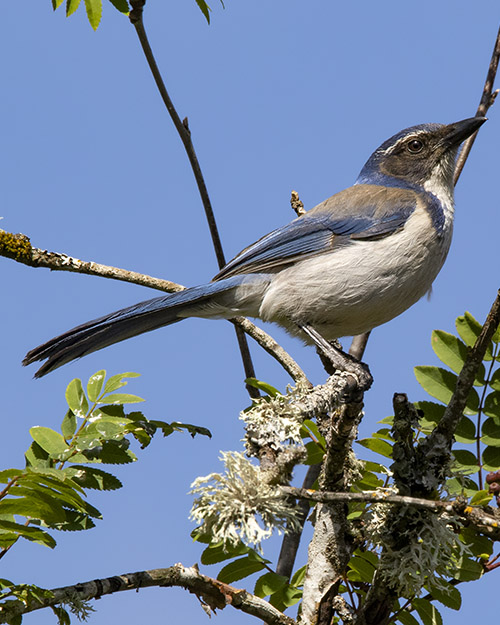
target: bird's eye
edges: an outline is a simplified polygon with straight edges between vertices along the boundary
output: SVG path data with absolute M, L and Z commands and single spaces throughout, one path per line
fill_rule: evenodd
M 424 145 L 422 141 L 418 139 L 411 139 L 407 144 L 407 150 L 413 154 L 419 153 L 423 149 Z

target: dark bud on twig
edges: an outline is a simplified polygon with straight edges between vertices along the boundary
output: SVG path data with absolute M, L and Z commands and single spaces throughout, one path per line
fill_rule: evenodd
M 142 20 L 143 7 L 145 6 L 147 0 L 130 0 L 130 4 L 132 8 L 129 14 L 129 20 L 133 25 Z

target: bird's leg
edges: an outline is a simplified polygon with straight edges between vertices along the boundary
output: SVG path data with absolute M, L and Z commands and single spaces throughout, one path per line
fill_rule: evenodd
M 372 384 L 372 377 L 367 365 L 350 355 L 346 353 L 340 348 L 329 343 L 315 328 L 308 324 L 297 324 L 300 329 L 311 339 L 321 353 L 330 361 L 334 368 L 343 371 L 354 374 L 358 379 L 360 386 L 367 389 Z

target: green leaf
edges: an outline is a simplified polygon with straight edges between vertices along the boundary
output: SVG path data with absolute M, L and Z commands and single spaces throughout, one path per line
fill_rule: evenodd
M 80 486 L 89 489 L 105 491 L 118 489 L 122 487 L 121 481 L 113 475 L 104 471 L 93 467 L 74 465 L 63 470 L 69 474 Z
M 462 341 L 452 334 L 439 330 L 435 330 L 432 334 L 431 342 L 434 350 L 439 359 L 456 373 L 460 373 L 468 354 L 468 347 Z M 476 375 L 474 385 L 479 386 L 484 385 L 485 373 L 484 365 L 481 364 Z
M 124 14 L 128 14 L 130 11 L 130 9 L 128 5 L 127 0 L 110 0 L 110 1 L 117 10 Z
M 52 0 L 52 5 L 54 10 L 56 10 L 62 4 L 64 0 Z
M 139 403 L 145 401 L 144 399 L 135 395 L 129 394 L 111 394 L 106 396 L 99 401 L 98 404 L 104 404 L 119 405 L 131 403 Z
M 80 0 L 66 0 L 66 17 L 70 16 L 76 11 L 80 4 Z
M 63 420 L 61 425 L 61 429 L 63 436 L 65 440 L 70 440 L 73 436 L 76 430 L 77 424 L 77 418 L 71 410 L 68 410 Z
M 33 442 L 25 454 L 27 466 L 34 467 L 41 467 L 45 468 L 50 466 L 52 461 L 50 460 L 49 456 L 45 450 L 37 443 Z
M 473 443 L 476 439 L 476 427 L 474 423 L 470 418 L 463 416 L 459 422 L 457 427 L 455 431 L 455 438 L 458 442 L 465 443 Z
M 391 459 L 392 455 L 392 446 L 387 442 L 380 439 L 368 438 L 359 440 L 358 443 L 364 447 L 382 455 Z
M 222 568 L 218 575 L 217 579 L 224 583 L 230 583 L 244 578 L 265 568 L 264 563 L 261 561 L 248 557 L 244 557 L 234 561 Z
M 482 329 L 482 325 L 475 319 L 471 313 L 465 311 L 464 316 L 457 317 L 456 322 L 456 328 L 458 333 L 467 346 L 473 347 Z M 484 360 L 488 361 L 492 361 L 492 345 L 490 344 L 487 349 Z
M 434 599 L 449 608 L 456 610 L 460 609 L 462 601 L 461 593 L 456 587 L 444 580 L 440 580 L 441 587 L 430 586 L 429 590 L 433 598 Z M 445 585 L 447 589 L 443 589 Z
M 209 438 L 213 438 L 210 430 L 204 427 L 180 422 L 172 422 L 170 425 L 160 421 L 151 421 L 150 423 L 156 424 L 158 423 L 163 424 L 167 426 L 175 428 L 177 430 L 186 430 L 191 436 L 193 439 L 197 434 L 200 435 L 206 436 Z M 160 428 L 165 436 L 168 436 L 163 428 L 160 424 Z
M 59 625 L 71 625 L 71 621 L 70 616 L 66 610 L 61 606 L 50 606 L 57 619 Z
M 110 393 L 124 386 L 129 382 L 123 380 L 126 378 L 135 378 L 140 376 L 140 374 L 132 372 L 127 372 L 125 373 L 117 374 L 109 378 L 105 385 L 104 393 Z
M 121 441 L 107 441 L 103 443 L 101 448 L 98 453 L 97 458 L 104 463 L 111 464 L 125 464 L 133 462 L 137 460 L 136 456 L 128 448 L 128 441 L 124 439 Z M 92 458 L 92 452 L 85 452 L 85 455 L 89 454 Z
M 413 403 L 419 415 L 419 423 L 418 423 L 420 430 L 426 434 L 430 433 L 442 419 L 446 407 L 433 401 L 417 401 Z
M 491 417 L 500 418 L 500 391 L 494 391 L 486 396 L 484 404 L 484 415 Z
M 471 498 L 470 503 L 472 505 L 479 506 L 488 505 L 491 500 L 493 496 L 488 490 L 480 490 Z
M 457 563 L 457 569 L 454 574 L 454 577 L 460 581 L 470 581 L 478 579 L 482 576 L 484 571 L 482 564 L 471 559 L 466 557 L 461 557 Z
M 102 0 L 85 0 L 85 4 L 88 18 L 90 24 L 95 31 L 98 27 L 102 16 Z
M 211 544 L 202 552 L 200 560 L 202 564 L 207 565 L 215 564 L 235 557 L 247 554 L 251 551 L 250 548 L 245 545 L 241 542 L 234 546 L 229 543 L 220 542 L 215 544 Z
M 293 606 L 301 600 L 303 592 L 302 590 L 291 585 L 288 585 L 283 588 L 270 596 L 269 603 L 275 607 L 282 612 L 287 608 Z
M 449 403 L 455 389 L 457 379 L 456 375 L 446 370 L 439 367 L 429 366 L 418 366 L 414 368 L 415 375 L 417 380 L 424 390 L 437 399 L 445 404 Z M 467 406 L 466 413 L 471 414 L 477 413 L 479 402 L 479 398 L 475 389 L 471 389 L 467 402 Z
M 440 360 L 457 374 L 460 373 L 468 354 L 467 346 L 455 336 L 449 333 L 439 330 L 434 330 L 431 335 L 431 344 L 434 351 Z
M 493 542 L 490 538 L 478 534 L 476 530 L 471 527 L 463 527 L 460 533 L 460 538 L 463 543 L 468 546 L 473 555 L 477 557 L 485 556 L 488 557 L 492 555 L 494 546 Z
M 412 600 L 412 605 L 416 610 L 424 625 L 442 625 L 443 621 L 441 615 L 433 604 L 429 601 L 425 599 L 417 598 Z
M 373 565 L 365 559 L 354 555 L 349 562 L 349 570 L 346 577 L 351 581 L 371 583 L 376 569 Z
M 257 579 L 254 590 L 254 595 L 263 598 L 267 596 L 272 595 L 285 587 L 288 583 L 288 578 L 273 572 L 268 572 Z
M 89 378 L 87 385 L 87 394 L 90 401 L 96 402 L 102 390 L 106 374 L 106 370 L 99 370 Z
M 417 619 L 407 610 L 404 610 L 399 613 L 397 617 L 397 621 L 398 621 L 404 625 L 420 625 Z
M 15 477 L 22 476 L 24 472 L 24 470 L 18 469 L 6 469 L 1 471 L 0 472 L 0 483 L 6 483 L 10 481 L 11 479 Z
M 68 450 L 68 445 L 61 434 L 49 428 L 41 426 L 35 426 L 30 429 L 30 433 L 35 442 L 52 457 L 56 457 Z
M 464 495 L 470 497 L 474 495 L 478 491 L 478 487 L 476 483 L 468 477 L 461 476 L 459 477 L 454 477 L 447 480 L 446 484 L 446 488 L 450 495 Z
M 317 442 L 326 450 L 326 442 L 324 436 L 320 432 L 318 427 L 316 423 L 310 419 L 306 419 L 302 424 L 301 432 L 301 436 L 304 438 L 309 437 Z
M 487 446 L 483 451 L 482 456 L 483 464 L 483 468 L 488 471 L 497 471 L 500 467 L 500 447 Z
M 489 418 L 484 421 L 482 428 L 482 432 L 481 441 L 486 445 L 500 447 L 500 423 L 497 423 L 493 418 Z
M 456 472 L 457 471 L 461 473 L 467 474 L 476 473 L 479 469 L 479 465 L 477 457 L 470 451 L 466 450 L 456 449 L 452 451 L 455 461 L 453 464 L 453 471 Z
M 303 585 L 306 573 L 307 565 L 303 565 L 305 566 L 300 567 L 293 575 L 290 582 L 292 586 L 298 587 Z
M 309 441 L 311 442 L 306 443 L 305 447 L 307 452 L 307 457 L 304 462 L 304 464 L 309 465 L 313 465 L 320 464 L 325 454 L 324 450 L 319 447 L 317 443 L 313 441 Z
M 65 521 L 65 512 L 62 507 L 53 505 L 32 493 L 29 497 L 18 497 L 0 500 L 0 515 L 7 515 L 12 514 L 42 520 L 49 524 Z
M 209 14 L 211 10 L 207 3 L 203 0 L 195 0 L 198 6 L 207 20 L 207 23 L 210 23 L 210 14 Z
M 5 520 L 0 519 L 0 529 L 7 531 L 11 531 L 28 540 L 48 547 L 53 549 L 56 545 L 56 540 L 46 532 L 39 528 L 28 526 Z
M 499 391 L 500 391 L 500 368 L 499 368 L 494 371 L 494 372 L 489 382 L 489 386 L 493 389 Z
M 89 408 L 87 400 L 84 393 L 81 380 L 75 377 L 69 384 L 65 393 L 67 402 L 70 409 L 77 417 L 84 418 L 87 414 Z
M 265 382 L 258 380 L 255 378 L 250 377 L 245 379 L 245 383 L 249 386 L 256 388 L 262 391 L 271 397 L 275 397 L 281 394 L 276 388 L 269 384 Z

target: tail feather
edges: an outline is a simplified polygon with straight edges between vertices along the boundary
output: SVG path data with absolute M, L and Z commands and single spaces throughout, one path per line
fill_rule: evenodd
M 34 374 L 37 379 L 73 360 L 129 338 L 175 323 L 189 316 L 189 310 L 193 310 L 193 316 L 202 310 L 206 303 L 214 308 L 212 316 L 224 316 L 224 310 L 219 306 L 213 307 L 211 300 L 216 296 L 227 292 L 240 284 L 242 279 L 238 277 L 193 288 L 145 301 L 104 316 L 76 327 L 28 352 L 23 361 L 23 365 L 28 365 L 34 362 L 47 359 L 43 366 Z M 228 311 L 228 316 L 235 316 Z

